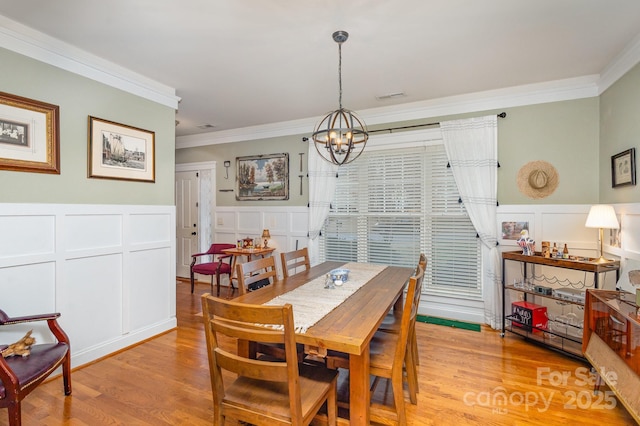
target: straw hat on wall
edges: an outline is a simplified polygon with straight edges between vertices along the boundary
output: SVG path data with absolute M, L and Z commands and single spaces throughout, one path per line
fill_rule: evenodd
M 552 194 L 558 186 L 559 182 L 559 177 L 557 171 L 553 165 L 545 161 L 538 160 L 530 162 L 526 164 L 519 170 L 517 178 L 517 184 L 520 191 L 529 198 L 538 199 L 544 198 Z

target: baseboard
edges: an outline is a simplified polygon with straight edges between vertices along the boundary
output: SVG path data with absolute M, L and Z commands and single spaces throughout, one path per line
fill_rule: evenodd
M 418 315 L 417 320 L 421 322 L 439 325 L 447 326 L 475 331 L 480 332 L 481 330 L 481 325 L 479 324 L 447 319 L 435 317 L 430 316 Z

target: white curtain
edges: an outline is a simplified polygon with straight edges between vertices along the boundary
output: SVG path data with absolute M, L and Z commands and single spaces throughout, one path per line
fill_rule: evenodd
M 331 202 L 334 196 L 337 178 L 338 166 L 325 160 L 318 154 L 313 141 L 310 141 L 308 152 L 308 170 L 309 192 L 309 234 L 308 247 L 311 265 L 319 264 L 319 238 L 320 232 L 329 213 Z
M 465 207 L 482 243 L 481 247 L 482 259 L 482 283 L 485 317 L 485 322 L 495 329 L 500 328 L 502 323 L 500 265 L 500 255 L 497 246 L 498 237 L 497 214 L 497 115 L 440 122 L 445 147 L 454 178 Z

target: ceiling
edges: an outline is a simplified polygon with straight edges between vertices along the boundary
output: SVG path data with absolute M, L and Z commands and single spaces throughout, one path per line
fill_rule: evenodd
M 601 74 L 640 34 L 640 2 L 636 0 L 400 0 L 188 0 L 174 1 L 142 0 L 0 0 L 0 15 L 173 88 L 180 99 L 175 135 L 182 136 L 321 116 L 338 107 L 338 46 L 330 37 L 335 30 L 345 30 L 351 35 L 342 48 L 343 106 L 358 111 L 530 84 Z M 396 93 L 405 95 L 383 99 L 377 97 Z

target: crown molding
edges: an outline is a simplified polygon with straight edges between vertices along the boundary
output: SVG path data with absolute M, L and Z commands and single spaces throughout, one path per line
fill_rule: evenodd
M 172 108 L 177 109 L 179 98 L 175 93 L 175 89 L 124 68 L 42 33 L 0 15 L 0 46 L 6 49 L 96 81 Z
M 601 94 L 605 91 L 624 75 L 640 62 L 640 33 L 624 48 L 604 70 L 598 83 L 599 89 L 599 94 Z
M 383 124 L 451 115 L 492 110 L 513 107 L 593 97 L 598 96 L 597 75 L 581 77 L 513 87 L 391 106 L 359 111 L 359 116 L 369 125 Z M 176 149 L 180 149 L 285 136 L 310 134 L 319 117 L 270 124 L 185 136 L 176 137 Z

